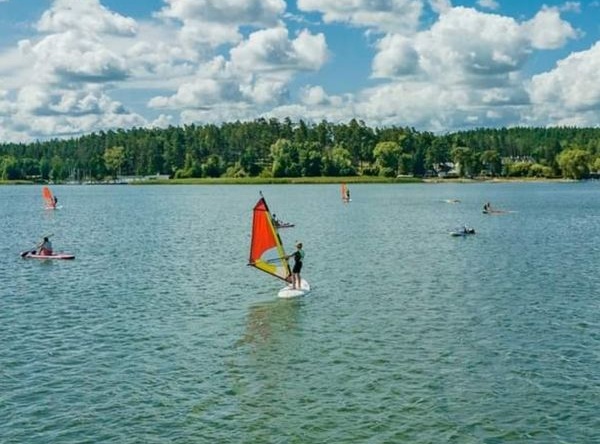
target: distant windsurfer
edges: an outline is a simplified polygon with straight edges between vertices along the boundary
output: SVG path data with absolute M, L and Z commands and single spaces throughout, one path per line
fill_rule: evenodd
M 346 188 L 345 195 L 346 201 L 350 202 L 350 192 L 349 188 Z
M 56 196 L 53 196 L 53 207 L 56 208 L 57 206 L 57 204 L 58 200 Z
M 290 255 L 286 256 L 286 259 L 293 257 L 295 262 L 292 271 L 292 289 L 301 289 L 301 280 L 300 273 L 302 268 L 304 255 L 304 251 L 302 250 L 302 246 L 303 246 L 301 242 L 296 242 L 296 251 Z

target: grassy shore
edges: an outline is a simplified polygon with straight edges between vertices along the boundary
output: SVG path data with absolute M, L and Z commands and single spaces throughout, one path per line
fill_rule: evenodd
M 131 182 L 132 185 L 249 185 L 272 184 L 334 184 L 341 183 L 354 184 L 358 183 L 367 184 L 420 183 L 429 183 L 433 184 L 444 183 L 477 183 L 486 182 L 495 183 L 518 182 L 572 182 L 573 180 L 561 178 L 529 178 L 525 177 L 517 178 L 491 178 L 487 177 L 471 178 L 425 178 L 405 177 L 393 178 L 374 176 L 350 176 L 346 177 L 313 177 L 279 178 L 248 177 L 242 178 L 196 178 L 163 180 L 157 179 Z M 8 181 L 0 181 L 0 185 L 40 185 L 40 183 L 26 180 Z M 107 186 L 114 183 L 106 182 Z
M 151 180 L 139 182 L 135 182 L 135 184 L 144 185 L 154 184 L 177 185 L 185 184 L 190 185 L 203 185 L 226 184 L 236 185 L 257 184 L 333 184 L 345 182 L 349 184 L 356 183 L 420 183 L 424 181 L 419 178 L 409 178 L 405 177 L 399 178 L 390 178 L 374 176 L 351 176 L 347 177 L 308 177 L 286 178 L 265 178 L 257 177 L 235 178 L 198 178 L 180 179 L 158 180 Z

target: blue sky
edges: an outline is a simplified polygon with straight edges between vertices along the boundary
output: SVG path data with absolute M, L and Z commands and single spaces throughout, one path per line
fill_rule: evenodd
M 0 0 L 0 141 L 22 141 L 73 136 L 111 128 L 148 127 L 277 117 L 296 120 L 346 122 L 354 117 L 374 126 L 400 125 L 440 133 L 476 127 L 529 126 L 599 126 L 600 109 L 600 1 L 423 0 Z

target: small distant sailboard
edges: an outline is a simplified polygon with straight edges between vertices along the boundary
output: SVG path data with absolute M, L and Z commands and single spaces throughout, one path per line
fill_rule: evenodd
M 342 183 L 341 186 L 341 197 L 343 202 L 346 203 L 351 202 L 350 193 L 349 189 L 345 183 Z
M 42 189 L 42 194 L 44 201 L 45 205 L 45 209 L 52 210 L 60 208 L 61 207 L 57 206 L 56 200 L 48 186 L 44 186 Z
M 277 229 L 274 225 L 272 217 L 266 202 L 261 193 L 261 197 L 254 207 L 249 262 L 248 264 L 262 271 L 280 279 L 288 283 L 291 277 L 291 270 Z M 287 298 L 303 296 L 309 293 L 310 287 L 306 281 L 302 280 L 300 289 L 292 289 L 290 284 L 285 286 L 278 294 L 278 297 Z

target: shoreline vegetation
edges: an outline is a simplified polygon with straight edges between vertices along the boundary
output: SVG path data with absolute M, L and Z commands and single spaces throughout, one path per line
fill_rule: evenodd
M 400 126 L 370 127 L 361 121 L 352 120 L 346 123 L 292 121 L 288 119 L 258 119 L 251 122 L 231 122 L 219 124 L 190 124 L 179 127 L 157 128 L 136 128 L 102 131 L 68 139 L 57 139 L 27 143 L 0 143 L 0 180 L 29 181 L 40 183 L 137 183 L 141 182 L 179 184 L 329 183 L 365 183 L 446 182 L 452 179 L 462 182 L 474 180 L 559 178 L 576 179 L 600 179 L 600 128 L 515 128 L 477 129 L 440 135 Z
M 222 177 L 218 178 L 190 178 L 168 179 L 137 180 L 129 182 L 102 181 L 87 183 L 51 183 L 23 180 L 0 180 L 0 185 L 42 185 L 46 184 L 63 185 L 171 185 L 226 185 L 301 184 L 307 185 L 326 184 L 338 184 L 342 183 L 353 184 L 413 184 L 417 183 L 430 184 L 460 183 L 464 184 L 483 183 L 526 183 L 561 182 L 565 183 L 577 182 L 577 180 L 561 178 L 525 178 L 521 177 L 515 178 L 496 177 L 458 178 L 434 178 L 402 177 L 394 178 L 375 176 L 357 176 L 339 177 L 305 177 L 267 178 L 255 177 L 233 178 Z

